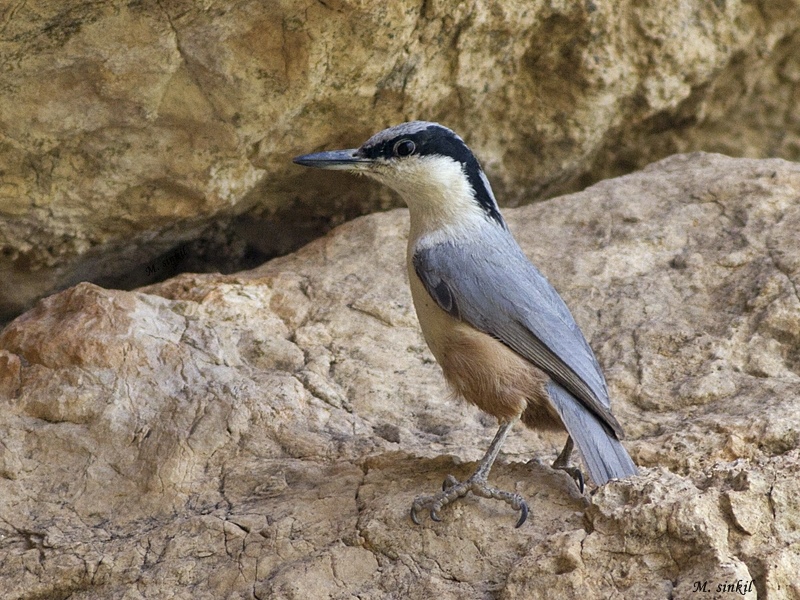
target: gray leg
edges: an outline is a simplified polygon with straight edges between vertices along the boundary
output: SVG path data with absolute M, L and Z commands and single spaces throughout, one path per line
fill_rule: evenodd
M 584 478 L 582 472 L 576 467 L 569 467 L 569 461 L 574 445 L 572 438 L 568 436 L 567 441 L 562 451 L 552 465 L 552 468 L 565 471 L 574 479 L 579 491 L 583 494 L 585 486 Z
M 520 419 L 517 417 L 501 425 L 486 453 L 481 460 L 475 473 L 464 482 L 460 482 L 450 474 L 445 480 L 442 491 L 433 496 L 419 496 L 414 500 L 411 510 L 411 518 L 417 524 L 421 524 L 416 513 L 423 508 L 429 509 L 431 518 L 435 521 L 440 521 L 439 512 L 443 507 L 467 495 L 469 491 L 478 496 L 501 500 L 507 503 L 516 510 L 521 510 L 521 515 L 515 527 L 520 527 L 526 520 L 528 513 L 528 508 L 524 499 L 518 494 L 499 490 L 488 486 L 487 482 L 489 473 L 499 453 L 501 447 L 512 427 Z

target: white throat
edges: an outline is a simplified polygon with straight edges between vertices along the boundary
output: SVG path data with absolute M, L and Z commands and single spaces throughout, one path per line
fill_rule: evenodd
M 444 156 L 421 156 L 365 173 L 398 192 L 409 207 L 411 222 L 409 236 L 409 246 L 421 238 L 440 232 L 468 229 L 485 226 L 487 221 L 486 214 L 474 198 L 474 192 L 459 162 Z

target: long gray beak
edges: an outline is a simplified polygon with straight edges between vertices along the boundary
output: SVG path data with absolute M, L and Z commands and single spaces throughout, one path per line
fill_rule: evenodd
M 294 163 L 304 166 L 326 169 L 337 169 L 341 170 L 356 169 L 374 161 L 356 155 L 357 149 L 344 150 L 330 151 L 304 155 L 293 159 Z

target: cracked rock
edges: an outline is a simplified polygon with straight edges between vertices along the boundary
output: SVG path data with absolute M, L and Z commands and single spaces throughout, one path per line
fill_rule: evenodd
M 339 174 L 311 173 L 292 164 L 291 157 L 317 149 L 355 147 L 381 127 L 414 118 L 438 120 L 460 132 L 481 158 L 500 200 L 514 206 L 573 190 L 593 181 L 629 172 L 670 154 L 702 149 L 737 155 L 800 158 L 800 3 L 690 0 L 670 4 L 633 0 L 566 2 L 447 0 L 381 3 L 329 0 L 291 2 L 152 0 L 117 2 L 8 0 L 0 4 L 0 318 L 7 322 L 44 296 L 85 280 L 127 290 L 185 271 L 236 271 L 294 250 L 343 221 L 401 204 L 386 189 Z M 750 260 L 731 246 L 728 261 Z
M 549 468 L 565 435 L 514 430 L 491 476 L 496 485 L 523 494 L 531 508 L 529 521 L 517 531 L 509 507 L 471 496 L 442 512 L 443 522 L 413 526 L 408 510 L 415 495 L 435 491 L 448 473 L 464 478 L 495 433 L 493 420 L 451 398 L 418 330 L 405 277 L 405 209 L 356 219 L 297 252 L 238 275 L 184 275 L 134 292 L 108 290 L 86 282 L 47 298 L 0 331 L 0 597 L 18 599 L 192 599 L 575 598 L 697 598 L 797 598 L 800 566 L 800 243 L 800 166 L 780 160 L 733 159 L 713 154 L 674 155 L 639 172 L 545 203 L 506 211 L 508 222 L 526 252 L 566 298 L 606 371 L 615 413 L 627 431 L 626 443 L 642 475 L 579 495 L 568 475 Z

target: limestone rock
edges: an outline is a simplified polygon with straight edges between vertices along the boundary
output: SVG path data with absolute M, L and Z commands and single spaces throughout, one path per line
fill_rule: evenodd
M 346 0 L 197 3 L 186 0 L 143 0 L 124 3 L 29 0 L 0 5 L 0 320 L 17 314 L 37 298 L 84 280 L 130 289 L 182 269 L 229 269 L 249 258 L 286 253 L 345 219 L 399 203 L 389 192 L 349 178 L 305 172 L 290 163 L 291 156 L 323 147 L 356 146 L 381 127 L 412 118 L 439 120 L 457 129 L 478 152 L 503 203 L 516 205 L 575 188 L 581 183 L 628 171 L 674 152 L 701 149 L 753 156 L 799 157 L 800 6 L 797 0 L 767 3 L 691 0 L 676 5 L 651 2 L 463 2 L 447 1 L 368 3 Z
M 416 326 L 403 264 L 407 212 L 402 210 L 356 219 L 295 253 L 236 276 L 186 275 L 134 292 L 108 290 L 85 283 L 50 297 L 0 331 L 0 595 L 4 598 L 136 599 L 479 598 L 697 598 L 796 598 L 800 563 L 800 297 L 800 245 L 800 166 L 779 160 L 734 160 L 716 154 L 675 156 L 628 176 L 596 185 L 585 192 L 506 212 L 510 228 L 569 303 L 608 373 L 615 413 L 628 431 L 627 446 L 643 472 L 640 477 L 609 484 L 581 498 L 567 475 L 546 467 L 561 447 L 563 435 L 514 430 L 491 479 L 526 496 L 532 508 L 528 524 L 515 531 L 515 515 L 504 504 L 471 498 L 444 510 L 442 522 L 413 526 L 407 514 L 413 497 L 436 490 L 447 473 L 465 477 L 492 437 L 494 422 L 450 397 Z

